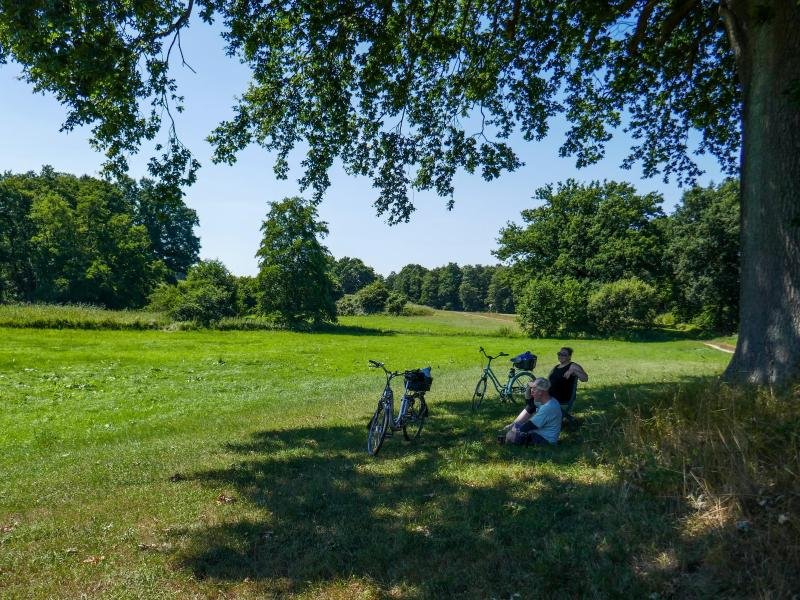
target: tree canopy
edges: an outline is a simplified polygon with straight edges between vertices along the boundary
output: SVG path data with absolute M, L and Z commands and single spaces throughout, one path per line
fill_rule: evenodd
M 570 277 L 595 283 L 605 283 L 628 277 L 651 279 L 657 277 L 661 269 L 661 246 L 664 241 L 657 221 L 665 216 L 660 207 L 663 198 L 656 194 L 639 195 L 630 184 L 613 182 L 582 184 L 572 180 L 563 183 L 538 189 L 534 196 L 542 206 L 522 211 L 522 216 L 525 226 L 510 224 L 501 230 L 496 255 L 503 260 L 512 259 L 518 270 L 522 269 L 537 276 Z
M 96 145 L 106 151 L 112 171 L 125 169 L 125 155 L 159 134 L 163 119 L 182 109 L 170 65 L 181 57 L 180 36 L 195 11 L 201 21 L 222 20 L 228 51 L 250 65 L 254 77 L 235 107 L 235 115 L 212 132 L 216 160 L 234 162 L 237 152 L 254 142 L 276 153 L 275 174 L 286 177 L 288 154 L 301 139 L 309 146 L 300 183 L 320 196 L 329 185 L 327 171 L 337 157 L 349 172 L 371 177 L 380 191 L 375 207 L 392 221 L 407 220 L 413 209 L 408 189 L 434 189 L 443 196 L 453 195 L 453 176 L 458 168 L 492 179 L 521 165 L 506 139 L 518 129 L 527 141 L 545 137 L 550 116 L 563 111 L 573 124 L 559 152 L 576 156 L 579 167 L 602 158 L 604 144 L 624 121 L 636 142 L 625 164 L 641 162 L 646 174 L 660 173 L 690 181 L 698 172 L 686 140 L 691 127 L 703 132 L 695 150 L 715 154 L 727 169 L 734 170 L 739 147 L 740 88 L 734 73 L 734 51 L 728 43 L 716 3 L 698 1 L 682 3 L 624 0 L 611 3 L 575 2 L 458 2 L 451 0 L 400 2 L 233 2 L 225 0 L 161 0 L 143 5 L 122 2 L 49 4 L 4 0 L 0 20 L 0 57 L 11 56 L 22 64 L 25 77 L 39 90 L 52 92 L 69 110 L 65 128 L 90 124 Z M 171 128 L 166 144 L 150 164 L 153 174 L 172 184 L 190 182 L 198 165 Z

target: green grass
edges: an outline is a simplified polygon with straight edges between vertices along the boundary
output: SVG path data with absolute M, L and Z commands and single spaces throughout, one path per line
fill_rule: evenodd
M 493 313 L 467 313 L 430 309 L 431 315 L 396 317 L 385 315 L 339 317 L 339 323 L 344 326 L 358 327 L 378 330 L 383 332 L 415 334 L 457 336 L 470 336 L 481 335 L 495 337 L 525 337 L 513 315 L 508 315 Z
M 498 447 L 493 436 L 519 410 L 488 399 L 477 416 L 469 413 L 470 395 L 481 368 L 478 347 L 515 354 L 528 348 L 540 356 L 539 372 L 545 375 L 563 341 L 497 337 L 498 322 L 439 311 L 431 317 L 351 317 L 328 333 L 112 331 L 0 329 L 0 474 L 0 597 L 269 597 L 346 598 L 637 597 L 669 593 L 691 557 L 692 543 L 679 516 L 687 509 L 673 497 L 630 489 L 619 452 L 621 411 L 657 390 L 717 376 L 729 357 L 692 340 L 642 343 L 576 340 L 570 343 L 592 380 L 580 390 L 577 410 L 584 427 L 566 433 L 557 449 Z M 389 438 L 376 459 L 365 455 L 366 425 L 382 386 L 382 375 L 366 367 L 370 357 L 398 369 L 432 365 L 435 381 L 428 397 L 433 416 L 417 442 Z
M 114 311 L 88 305 L 13 304 L 0 304 L 0 327 L 31 328 L 47 328 L 62 329 L 66 328 L 89 329 L 159 329 L 168 326 L 171 320 L 163 313 L 143 311 Z

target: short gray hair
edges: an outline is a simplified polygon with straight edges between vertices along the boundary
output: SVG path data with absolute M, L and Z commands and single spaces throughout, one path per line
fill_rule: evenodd
M 534 388 L 544 391 L 548 391 L 551 386 L 549 379 L 542 377 L 538 377 L 540 378 L 535 379 L 532 384 Z

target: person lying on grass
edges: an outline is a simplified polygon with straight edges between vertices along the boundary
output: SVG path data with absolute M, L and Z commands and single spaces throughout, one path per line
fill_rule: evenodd
M 530 444 L 539 445 L 556 445 L 561 430 L 562 412 L 558 400 L 549 394 L 550 382 L 547 378 L 539 377 L 530 384 L 532 392 L 527 404 L 512 423 L 504 427 L 505 435 L 498 438 L 501 443 L 521 444 L 526 445 Z

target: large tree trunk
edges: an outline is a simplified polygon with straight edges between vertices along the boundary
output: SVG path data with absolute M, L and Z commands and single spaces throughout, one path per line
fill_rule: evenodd
M 741 218 L 741 278 L 739 338 L 735 354 L 725 373 L 726 380 L 782 387 L 800 381 L 800 8 L 796 0 L 776 0 L 764 2 L 734 2 L 729 2 L 730 12 L 723 15 L 737 56 L 740 78 L 743 88 L 743 142 L 741 172 L 742 203 Z

